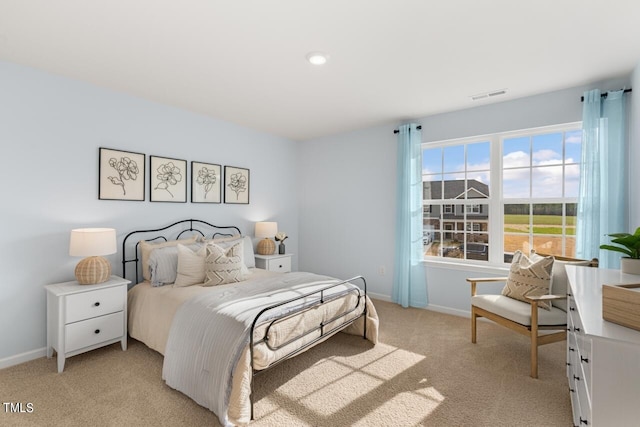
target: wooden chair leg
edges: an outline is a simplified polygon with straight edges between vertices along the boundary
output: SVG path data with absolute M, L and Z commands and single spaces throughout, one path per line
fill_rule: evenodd
M 531 345 L 531 377 L 535 379 L 539 378 L 538 377 L 538 348 L 537 335 L 532 334 Z
M 537 380 L 538 376 L 538 310 L 537 303 L 533 303 L 531 307 L 532 307 L 531 318 L 531 377 Z
M 476 332 L 477 334 L 476 321 L 477 317 L 474 306 L 472 306 L 471 317 L 471 341 L 472 343 L 476 343 Z

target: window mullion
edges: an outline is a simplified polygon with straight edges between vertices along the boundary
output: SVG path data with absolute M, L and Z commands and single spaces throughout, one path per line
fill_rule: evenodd
M 489 259 L 491 263 L 498 264 L 504 262 L 504 243 L 502 230 L 504 229 L 502 195 L 502 170 L 501 139 L 497 136 L 492 136 L 490 143 L 491 162 L 490 175 L 489 221 L 489 240 L 490 244 Z

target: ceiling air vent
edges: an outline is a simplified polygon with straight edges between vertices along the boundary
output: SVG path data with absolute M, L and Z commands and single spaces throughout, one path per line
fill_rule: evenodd
M 499 89 L 501 90 L 496 90 L 488 92 L 476 94 L 469 97 L 474 101 L 502 95 L 506 94 L 507 90 L 508 89 Z

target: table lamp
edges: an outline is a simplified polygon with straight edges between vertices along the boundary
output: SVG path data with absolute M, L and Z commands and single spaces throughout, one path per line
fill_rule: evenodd
M 277 232 L 277 222 L 257 222 L 255 225 L 255 236 L 258 238 L 263 238 L 258 244 L 257 249 L 257 253 L 261 255 L 270 255 L 274 253 L 276 248 L 275 243 L 272 239 Z
M 116 244 L 116 233 L 115 229 L 109 228 L 85 228 L 71 230 L 69 253 L 70 256 L 81 256 L 86 257 L 78 263 L 75 269 L 75 275 L 78 282 L 83 285 L 102 283 L 109 279 L 111 272 L 111 263 L 101 255 L 117 253 Z

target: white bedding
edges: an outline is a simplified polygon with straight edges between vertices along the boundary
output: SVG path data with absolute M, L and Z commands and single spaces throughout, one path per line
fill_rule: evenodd
M 164 355 L 172 320 L 178 308 L 189 298 L 206 293 L 213 288 L 199 286 L 177 287 L 170 285 L 159 287 L 154 287 L 146 281 L 138 284 L 128 291 L 128 332 L 131 337 L 143 342 L 149 347 Z M 236 285 L 258 282 L 266 278 L 281 275 L 281 273 L 275 273 L 260 269 L 252 268 L 248 279 Z M 235 286 L 231 284 L 226 286 Z
M 163 377 L 168 385 L 183 392 L 218 415 L 223 425 L 249 423 L 250 413 L 251 361 L 248 350 L 249 330 L 254 316 L 264 307 L 337 282 L 332 278 L 304 273 L 279 274 L 255 269 L 249 280 L 239 283 L 214 287 L 193 286 L 184 288 L 168 286 L 154 288 L 145 283 L 136 286 L 129 291 L 129 332 L 131 336 L 144 342 L 150 347 L 165 355 Z M 269 331 L 269 343 L 275 345 L 287 342 L 289 337 L 331 318 L 346 307 L 354 307 L 358 297 L 349 293 L 345 297 L 307 311 L 304 318 L 298 317 L 281 322 Z M 262 369 L 291 350 L 292 345 L 272 352 L 263 343 L 255 347 L 254 362 L 257 369 Z M 367 338 L 376 343 L 378 321 L 374 306 L 368 301 Z M 348 328 L 350 332 L 362 334 L 363 318 Z M 318 332 L 307 335 L 303 342 L 309 342 L 319 336 Z M 360 314 L 360 309 L 349 315 L 353 318 Z M 257 331 L 264 332 L 265 325 Z M 342 318 L 332 324 L 338 325 Z

